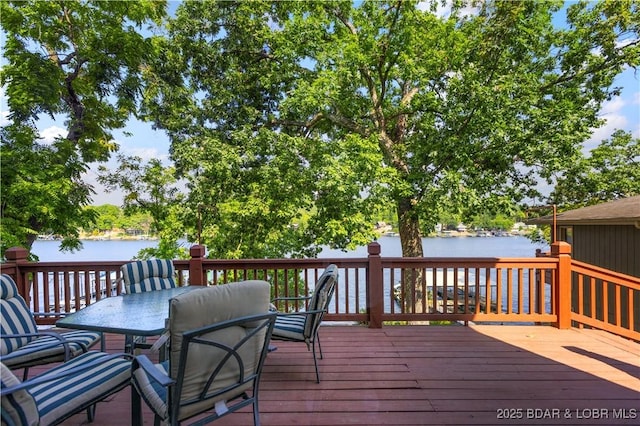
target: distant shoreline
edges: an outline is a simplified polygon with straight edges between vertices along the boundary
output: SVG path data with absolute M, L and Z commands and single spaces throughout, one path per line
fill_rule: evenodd
M 516 236 L 508 238 L 442 237 L 432 235 L 422 238 L 424 257 L 534 257 L 536 249 L 549 250 L 548 246 L 535 243 L 523 236 Z M 133 259 L 141 249 L 157 246 L 158 240 L 114 239 L 108 240 L 88 239 L 82 241 L 82 248 L 75 251 L 60 251 L 60 241 L 35 241 L 31 251 L 42 261 L 61 261 L 124 260 Z M 368 256 L 368 243 L 348 250 L 334 249 L 323 246 L 318 258 L 363 258 Z M 388 236 L 382 235 L 374 240 L 381 245 L 381 255 L 388 257 L 398 257 L 402 256 L 401 242 L 399 236 Z M 180 246 L 189 247 L 196 243 L 183 240 L 179 240 Z
M 145 241 L 158 240 L 158 237 L 146 236 L 115 236 L 111 237 L 99 236 L 87 236 L 83 237 L 79 237 L 82 242 L 83 240 L 90 241 Z
M 143 237 L 139 236 L 82 236 L 78 238 L 81 241 L 155 241 L 160 238 L 148 236 Z M 38 236 L 37 241 L 60 241 L 63 239 L 58 237 L 52 236 Z
M 476 238 L 499 237 L 505 237 L 526 236 L 526 233 L 522 232 L 515 233 L 511 232 L 486 232 L 482 231 L 478 232 L 467 232 L 449 231 L 429 234 L 422 237 L 423 238 Z M 81 241 L 156 241 L 160 238 L 152 236 L 123 236 L 119 235 L 115 236 L 109 236 L 99 235 L 97 236 L 82 236 L 78 239 Z M 38 236 L 37 241 L 60 241 L 63 239 L 53 236 Z M 382 237 L 399 237 L 399 234 L 395 232 L 386 232 L 379 235 Z

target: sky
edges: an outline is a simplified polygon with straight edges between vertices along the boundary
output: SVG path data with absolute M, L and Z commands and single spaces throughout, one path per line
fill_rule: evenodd
M 640 138 L 640 69 L 637 73 L 632 69 L 628 69 L 616 78 L 614 85 L 623 88 L 620 96 L 604 104 L 600 114 L 606 121 L 606 125 L 595 130 L 591 138 L 585 143 L 584 150 L 587 153 L 599 144 L 601 140 L 609 138 L 615 129 L 620 129 L 631 132 L 634 138 Z M 120 146 L 120 152 L 126 156 L 137 156 L 142 158 L 144 162 L 154 158 L 161 159 L 165 165 L 170 164 L 169 155 L 170 140 L 163 131 L 152 129 L 151 124 L 132 119 L 127 124 L 125 128 L 113 131 L 114 140 Z M 92 185 L 96 193 L 93 197 L 93 205 L 113 204 L 118 206 L 122 204 L 122 194 L 118 192 L 108 193 L 97 181 L 97 172 L 98 164 L 93 164 L 84 178 L 86 182 Z M 62 120 L 56 121 L 52 120 L 48 117 L 42 117 L 37 124 L 44 143 L 50 143 L 58 136 L 63 136 L 67 133 Z M 8 109 L 4 90 L 0 87 L 0 126 L 8 124 Z M 114 154 L 109 162 L 103 165 L 114 170 L 118 166 Z M 0 34 L 0 41 L 4 46 L 4 37 Z

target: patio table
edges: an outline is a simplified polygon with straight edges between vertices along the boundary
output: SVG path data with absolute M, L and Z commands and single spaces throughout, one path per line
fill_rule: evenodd
M 108 333 L 122 334 L 126 336 L 126 351 L 132 351 L 131 340 L 133 336 L 142 336 L 146 337 L 162 335 L 166 328 L 166 322 L 169 312 L 169 300 L 178 295 L 196 288 L 203 288 L 199 286 L 185 286 L 174 288 L 108 297 L 98 301 L 57 321 L 56 326 L 64 328 L 86 330 Z

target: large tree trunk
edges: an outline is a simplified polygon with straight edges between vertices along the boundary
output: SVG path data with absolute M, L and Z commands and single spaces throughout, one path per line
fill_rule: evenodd
M 397 201 L 397 211 L 399 226 L 399 231 L 403 257 L 423 257 L 423 252 L 419 222 L 418 216 L 414 209 L 414 201 L 410 198 L 403 198 Z
M 414 209 L 415 204 L 411 198 L 404 198 L 397 201 L 397 210 L 399 225 L 399 231 L 403 257 L 423 257 L 423 250 L 418 216 Z M 419 297 L 419 292 L 423 278 L 423 271 L 420 269 L 404 269 L 401 274 L 401 278 L 403 307 L 405 312 L 425 312 L 426 308 L 422 302 L 423 298 Z

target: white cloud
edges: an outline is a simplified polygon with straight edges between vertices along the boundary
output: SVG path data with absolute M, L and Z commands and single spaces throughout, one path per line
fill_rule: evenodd
M 453 0 L 449 0 L 444 4 L 441 2 L 437 2 L 435 11 L 433 13 L 438 17 L 442 19 L 448 19 L 451 14 L 453 6 Z M 476 7 L 469 5 L 459 9 L 458 13 L 460 17 L 465 17 L 477 15 L 480 7 Z M 430 1 L 422 1 L 417 4 L 417 9 L 423 11 L 431 11 L 432 6 Z
M 0 126 L 5 126 L 11 123 L 8 118 L 10 112 L 8 105 L 6 95 L 6 90 L 4 86 L 0 86 Z
M 605 125 L 595 130 L 591 137 L 584 144 L 583 152 L 587 154 L 594 148 L 600 144 L 602 140 L 610 138 L 614 131 L 618 129 L 629 130 L 629 117 L 625 114 L 625 110 L 629 107 L 629 103 L 620 97 L 616 97 L 610 101 L 604 103 L 600 111 L 599 116 L 607 121 Z
M 60 137 L 64 137 L 67 132 L 67 130 L 57 126 L 52 126 L 44 129 L 40 131 L 40 138 L 44 144 L 50 145 L 54 142 L 56 138 Z
M 136 156 L 141 158 L 144 164 L 145 163 L 152 159 L 157 159 L 161 160 L 164 165 L 168 164 L 168 153 L 160 153 L 158 149 L 154 148 L 126 148 L 121 152 L 128 156 Z
M 604 103 L 601 110 L 601 115 L 616 114 L 622 110 L 626 103 L 621 97 L 617 97 L 613 99 Z
M 9 124 L 10 124 L 9 116 L 10 112 L 6 110 L 2 109 L 4 110 L 0 111 L 0 126 L 5 126 Z

